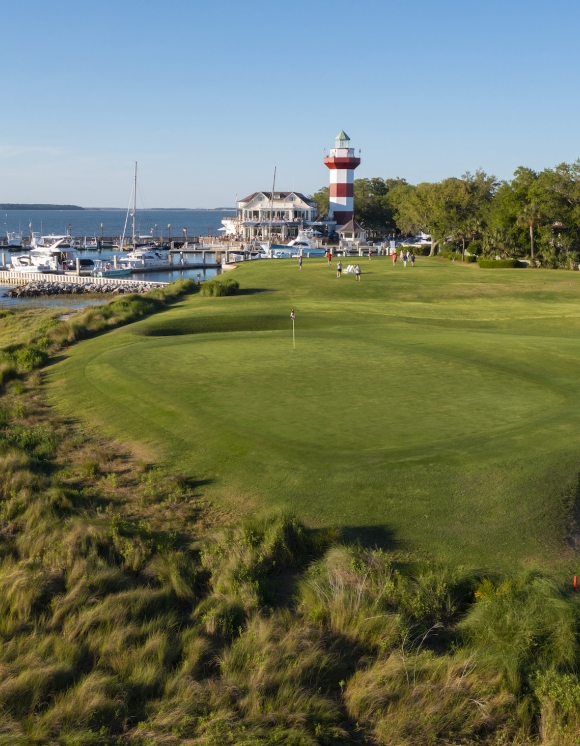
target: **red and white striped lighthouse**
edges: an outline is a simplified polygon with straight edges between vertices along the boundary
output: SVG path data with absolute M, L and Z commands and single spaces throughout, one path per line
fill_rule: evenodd
M 354 218 L 354 212 L 353 196 L 354 192 L 354 171 L 360 163 L 360 158 L 355 158 L 354 149 L 350 147 L 350 139 L 343 130 L 335 139 L 335 147 L 329 151 L 329 155 L 324 160 L 325 165 L 330 169 L 330 195 L 329 218 L 335 220 L 338 225 L 344 225 Z

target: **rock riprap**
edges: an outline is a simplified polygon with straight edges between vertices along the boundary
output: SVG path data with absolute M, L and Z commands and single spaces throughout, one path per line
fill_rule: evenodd
M 4 296 L 15 298 L 35 297 L 49 295 L 93 294 L 114 293 L 120 294 L 139 293 L 145 293 L 164 286 L 164 284 L 149 282 L 119 283 L 112 280 L 104 284 L 96 283 L 49 282 L 32 282 L 10 289 Z

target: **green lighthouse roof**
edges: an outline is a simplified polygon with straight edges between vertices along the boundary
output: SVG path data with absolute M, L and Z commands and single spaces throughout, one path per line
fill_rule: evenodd
M 343 129 L 336 137 L 335 140 L 350 141 L 350 139 Z

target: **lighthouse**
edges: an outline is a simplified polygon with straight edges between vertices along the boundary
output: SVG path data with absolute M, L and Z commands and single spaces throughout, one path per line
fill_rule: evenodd
M 350 147 L 350 137 L 342 130 L 335 138 L 335 147 L 329 150 L 329 154 L 324 160 L 325 165 L 330 169 L 330 191 L 329 218 L 335 220 L 338 225 L 344 225 L 354 218 L 354 205 L 353 201 L 354 189 L 354 170 L 360 165 L 360 158 L 355 158 L 354 149 Z

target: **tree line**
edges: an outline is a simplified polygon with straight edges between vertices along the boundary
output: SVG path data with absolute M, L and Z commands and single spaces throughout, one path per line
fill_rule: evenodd
M 580 261 L 580 159 L 570 165 L 566 163 L 537 172 L 530 168 L 518 167 L 511 180 L 501 181 L 481 170 L 436 182 L 423 182 L 414 186 L 401 178 L 390 179 L 376 178 L 357 179 L 354 183 L 355 219 L 366 228 L 394 235 L 410 235 L 423 231 L 432 237 L 431 255 L 437 253 L 445 243 L 445 249 L 487 256 L 529 257 L 545 266 L 557 267 Z M 325 187 L 311 196 L 317 203 L 321 214 L 328 213 L 329 189 Z

